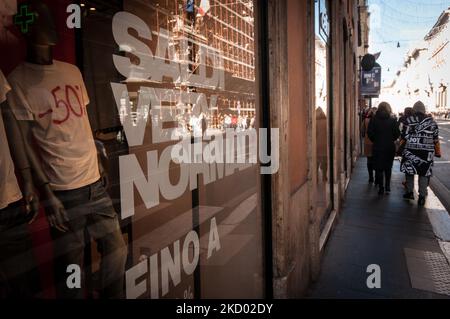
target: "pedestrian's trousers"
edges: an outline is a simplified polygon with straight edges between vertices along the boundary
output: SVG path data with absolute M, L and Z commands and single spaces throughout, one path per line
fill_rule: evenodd
M 392 172 L 392 168 L 387 169 L 381 170 L 377 169 L 376 172 L 376 181 L 378 186 L 383 187 L 390 188 Z
M 57 297 L 65 299 L 82 299 L 84 295 L 84 287 L 71 289 L 66 281 L 71 274 L 67 272 L 68 265 L 76 265 L 83 269 L 83 261 L 85 245 L 85 230 L 97 244 L 97 249 L 101 256 L 100 269 L 101 298 L 114 299 L 123 298 L 123 289 L 125 266 L 127 254 L 127 249 L 120 228 L 117 214 L 114 209 L 110 198 L 103 185 L 100 181 L 77 190 L 55 192 L 56 196 L 60 199 L 68 214 L 70 232 L 64 233 L 52 228 L 54 244 Z
M 430 177 L 419 176 L 419 195 L 423 197 L 427 197 L 428 195 L 428 188 L 430 180 Z M 410 193 L 414 192 L 414 186 L 415 176 L 413 175 L 406 175 L 407 190 Z

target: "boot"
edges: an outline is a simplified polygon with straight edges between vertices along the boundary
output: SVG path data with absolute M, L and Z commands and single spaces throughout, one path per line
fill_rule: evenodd
M 386 185 L 385 190 L 386 194 L 390 194 L 391 193 L 391 189 L 390 185 Z
M 426 197 L 422 196 L 419 196 L 418 205 L 418 206 L 422 207 L 425 206 L 426 202 Z
M 369 168 L 368 170 L 369 176 L 369 184 L 373 184 L 375 183 L 374 172 L 373 170 Z
M 374 183 L 375 187 L 381 187 L 383 183 L 382 181 L 380 184 L 380 176 L 377 175 L 379 174 L 375 174 Z

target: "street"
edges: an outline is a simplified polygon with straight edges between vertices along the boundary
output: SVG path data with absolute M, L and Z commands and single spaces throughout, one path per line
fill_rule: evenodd
M 439 127 L 442 152 L 442 158 L 436 159 L 432 181 L 431 182 L 431 187 L 436 194 L 443 203 L 447 210 L 450 211 L 450 121 L 437 120 Z

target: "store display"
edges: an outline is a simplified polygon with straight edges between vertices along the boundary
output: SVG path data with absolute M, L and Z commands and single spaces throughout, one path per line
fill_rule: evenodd
M 67 283 L 67 269 L 74 265 L 83 270 L 83 256 L 85 244 L 84 232 L 86 231 L 99 245 L 102 258 L 100 277 L 100 292 L 102 296 L 110 298 L 120 298 L 123 294 L 123 277 L 126 255 L 125 245 L 119 227 L 118 218 L 101 180 L 96 148 L 86 109 L 89 100 L 80 71 L 76 66 L 54 60 L 52 50 L 58 40 L 52 15 L 48 7 L 41 2 L 31 1 L 28 7 L 36 16 L 36 21 L 25 35 L 27 42 L 27 62 L 20 64 L 8 77 L 13 90 L 8 96 L 8 101 L 15 116 L 21 123 L 23 133 L 29 144 L 34 138 L 37 147 L 28 146 L 29 153 L 38 152 L 42 167 L 57 198 L 64 205 L 55 214 L 47 212 L 47 217 L 50 224 L 55 257 L 55 276 L 58 298 L 82 298 L 85 292 L 80 283 L 70 287 Z
M 47 1 L 21 1 L 14 19 L 17 37 L 26 49 L 25 62 L 19 56 L 5 64 L 13 91 L 8 98 L 15 116 L 30 144 L 26 154 L 39 160 L 32 165 L 48 178 L 50 192 L 54 191 L 56 207 L 49 207 L 46 200 L 42 201 L 50 228 L 51 237 L 34 239 L 35 250 L 39 250 L 41 243 L 53 248 L 39 254 L 44 290 L 39 293 L 50 298 L 213 298 L 226 295 L 234 297 L 262 297 L 264 292 L 261 210 L 258 198 L 261 187 L 258 177 L 260 168 L 254 159 L 256 142 L 250 146 L 241 141 L 255 141 L 258 115 L 256 75 L 253 1 L 247 0 L 238 2 L 169 0 L 84 1 L 81 7 L 81 30 L 66 29 L 66 2 L 46 7 Z M 179 163 L 171 152 L 182 141 L 191 153 L 198 147 L 206 157 L 197 163 Z M 101 170 L 96 145 L 101 146 L 105 170 Z M 44 217 L 40 220 L 41 234 L 47 231 Z M 84 277 L 76 280 L 77 265 Z M 103 182 L 107 180 L 112 182 L 107 190 Z M 213 159 L 212 163 L 201 163 Z
M 19 188 L 16 177 L 14 173 L 14 168 L 9 149 L 9 145 L 6 134 L 3 122 L 3 118 L 0 111 L 0 145 L 3 145 L 0 149 L 0 175 L 1 179 L 0 190 L 0 209 L 3 209 L 12 203 L 16 202 L 22 198 L 22 194 Z M 6 100 L 6 95 L 11 89 L 2 72 L 0 70 L 0 104 L 3 104 Z
M 11 89 L 0 69 L 0 193 L 0 296 L 5 295 L 10 298 L 31 298 L 37 292 L 39 284 L 37 278 L 38 274 L 35 270 L 35 260 L 33 254 L 31 242 L 31 236 L 27 229 L 28 223 L 34 219 L 38 212 L 39 198 L 33 187 L 32 171 L 25 153 L 24 144 L 19 128 L 6 102 L 6 98 Z M 19 189 L 18 178 L 21 182 Z

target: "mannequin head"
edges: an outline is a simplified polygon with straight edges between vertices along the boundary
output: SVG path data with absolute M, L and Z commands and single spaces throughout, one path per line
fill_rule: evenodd
M 14 20 L 20 31 L 24 34 L 27 44 L 27 61 L 36 64 L 53 64 L 53 59 L 52 49 L 56 44 L 58 39 L 56 27 L 53 17 L 47 5 L 38 0 L 29 0 L 19 5 L 17 14 Z
M 15 18 L 15 21 L 24 35 L 28 45 L 51 46 L 56 45 L 58 39 L 56 27 L 53 17 L 47 5 L 38 0 L 30 0 L 20 4 L 18 9 L 18 13 Z M 26 25 L 26 28 L 22 28 L 24 16 L 29 17 L 34 14 L 33 22 Z

